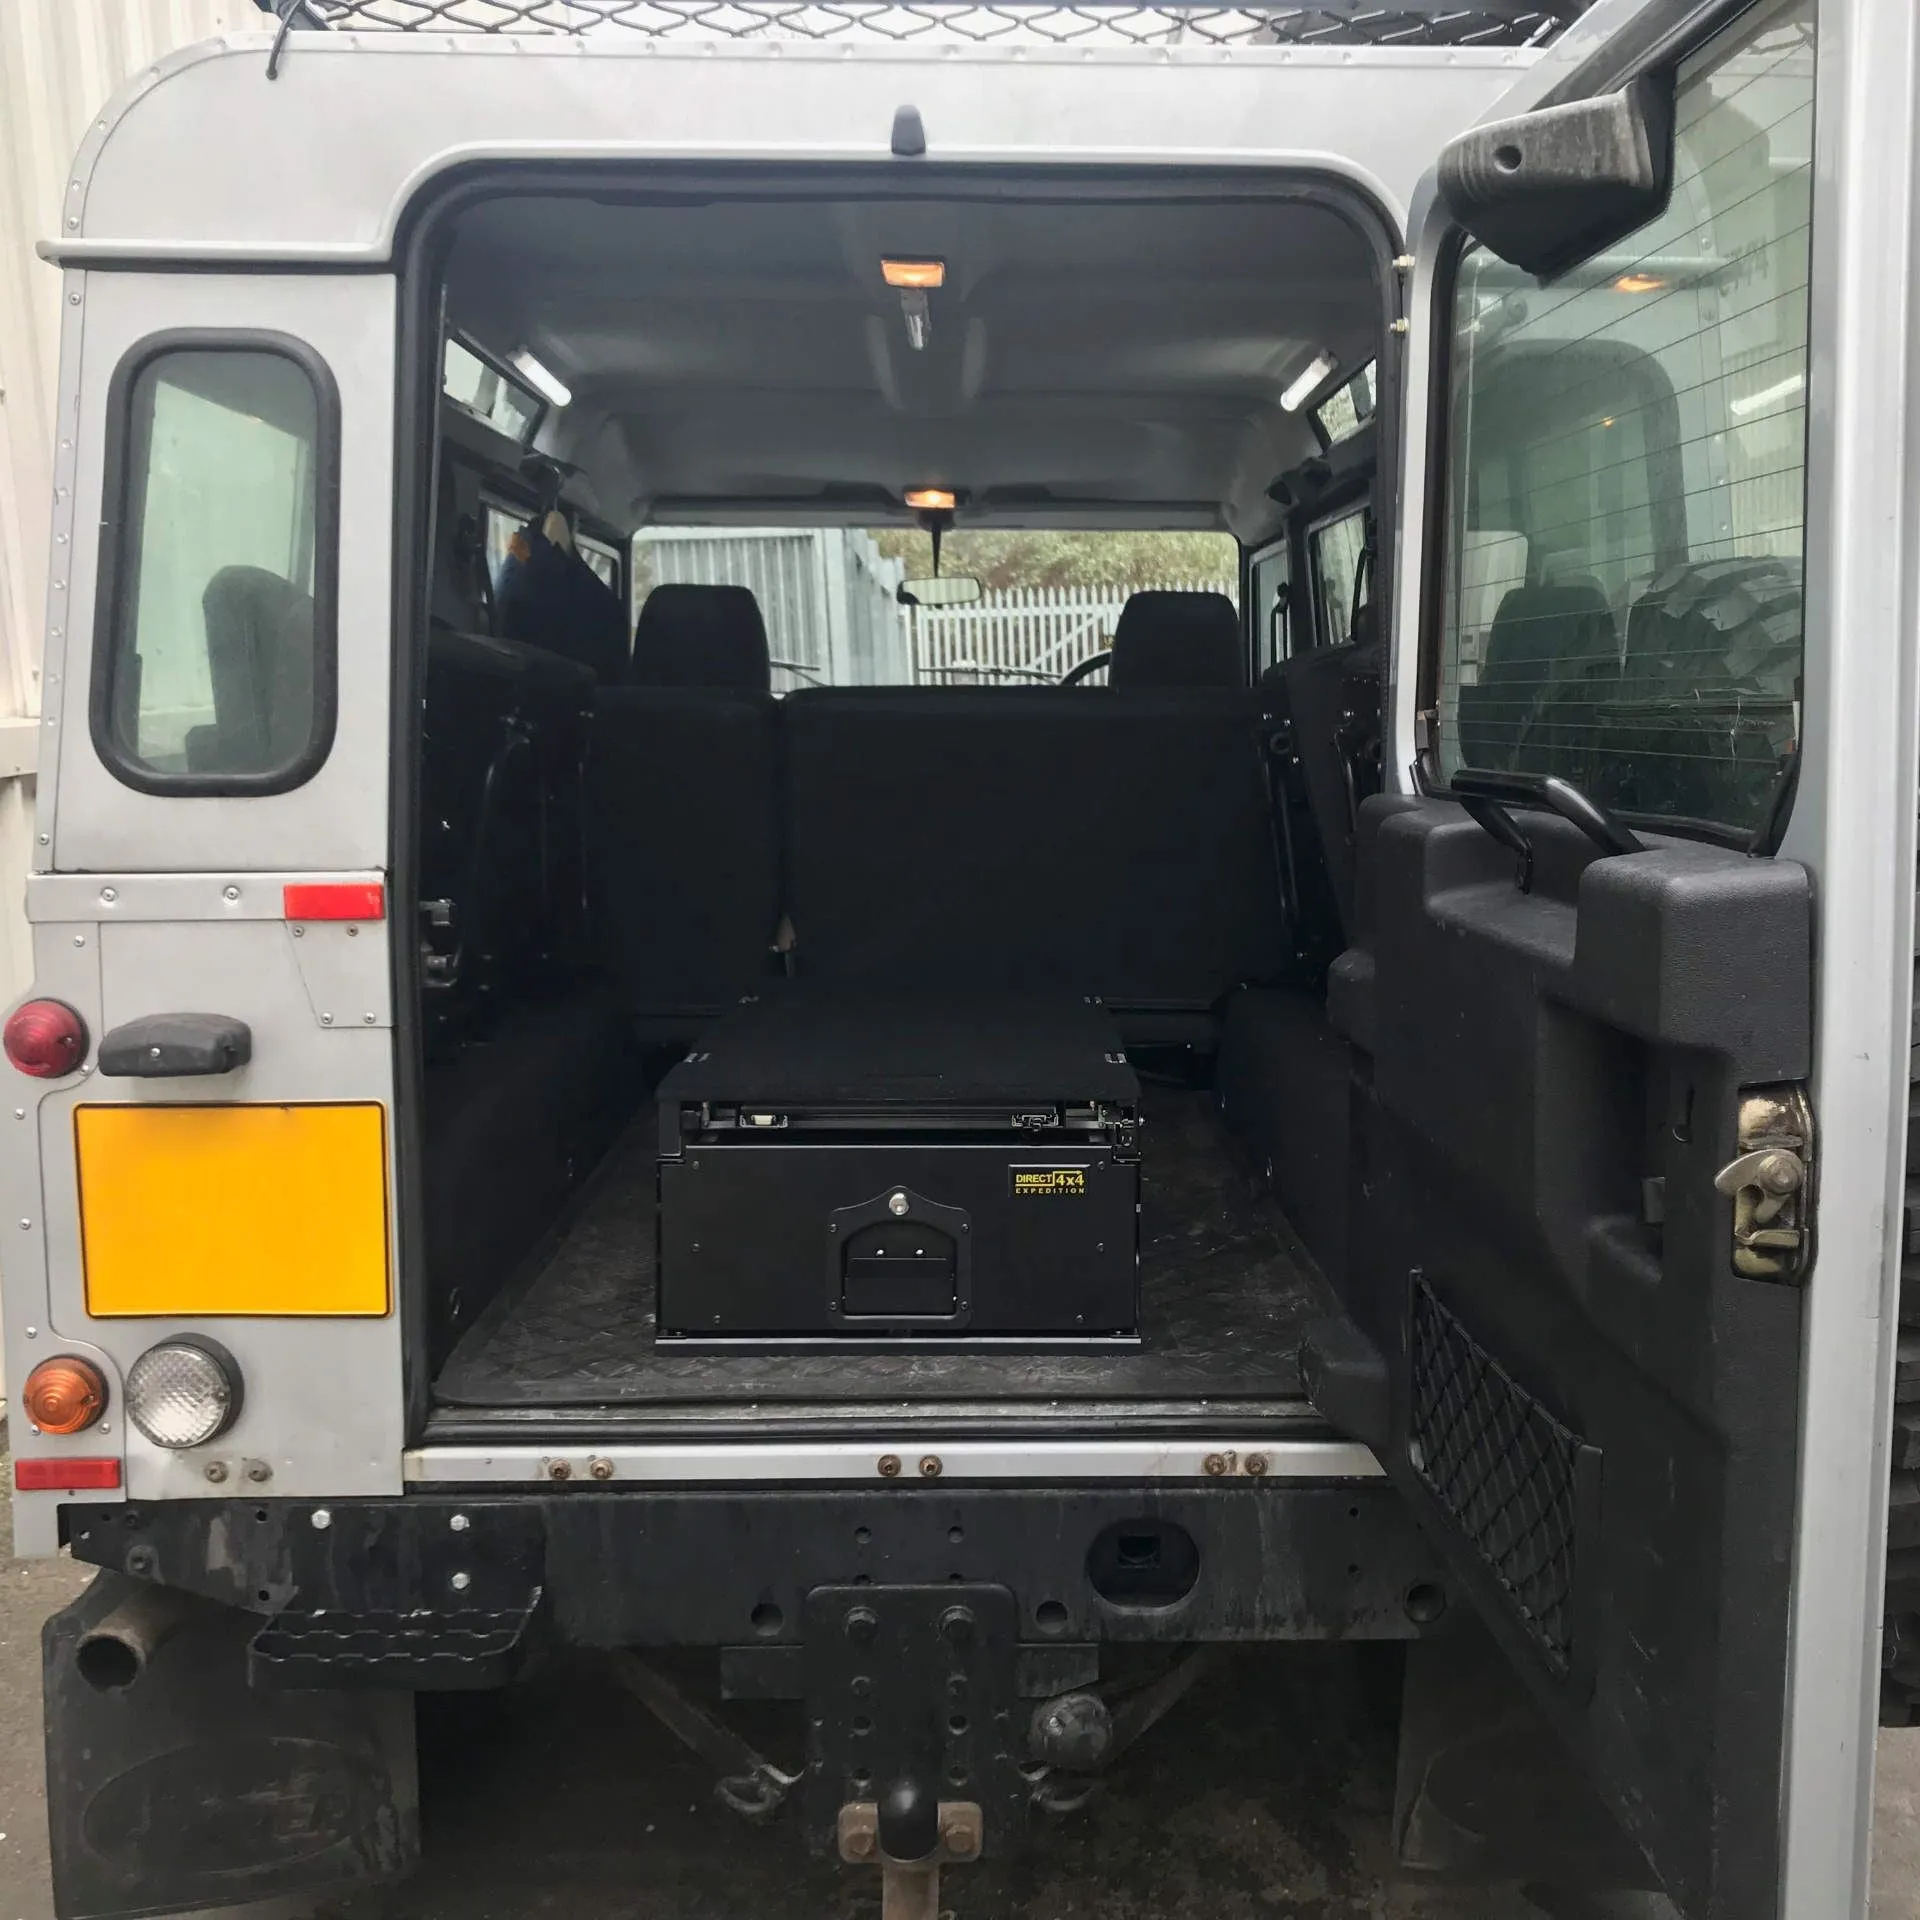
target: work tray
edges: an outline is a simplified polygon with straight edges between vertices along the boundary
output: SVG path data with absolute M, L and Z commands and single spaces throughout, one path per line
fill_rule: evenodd
M 1109 1014 L 1071 996 L 858 995 L 789 985 L 733 1008 L 659 1084 L 659 1338 L 703 1345 L 958 1343 L 1109 1344 L 1138 1338 L 1139 1086 Z

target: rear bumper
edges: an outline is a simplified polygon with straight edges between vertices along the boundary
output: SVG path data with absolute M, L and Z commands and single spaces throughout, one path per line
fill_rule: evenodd
M 457 1687 L 501 1684 L 543 1646 L 739 1648 L 774 1666 L 799 1646 L 807 1596 L 819 1587 L 964 1582 L 1003 1585 L 1017 1602 L 1020 1641 L 1040 1648 L 1097 1643 L 1409 1638 L 1445 1610 L 1441 1576 L 1395 1494 L 1382 1479 L 1238 1477 L 1210 1483 L 1094 1481 L 1043 1486 L 928 1483 L 600 1490 L 590 1481 L 532 1491 L 437 1486 L 399 1499 L 208 1501 L 66 1508 L 65 1529 L 75 1558 L 247 1610 L 260 1620 L 252 1655 L 255 1684 Z

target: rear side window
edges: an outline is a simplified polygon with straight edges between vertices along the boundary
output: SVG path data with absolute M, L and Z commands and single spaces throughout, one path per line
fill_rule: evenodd
M 1438 687 L 1443 771 L 1468 767 L 1562 775 L 1617 810 L 1753 834 L 1771 819 L 1797 750 L 1803 619 L 1805 424 L 1814 60 L 1812 0 L 1763 6 L 1682 68 L 1678 90 L 1675 185 L 1667 211 L 1635 235 L 1544 288 L 1477 247 L 1463 255 L 1453 301 L 1449 503 Z
M 1352 638 L 1354 615 L 1368 600 L 1370 567 L 1368 559 L 1369 509 L 1363 506 L 1314 530 L 1309 537 L 1309 550 L 1313 572 L 1318 646 L 1342 646 Z
M 304 781 L 324 759 L 333 733 L 338 409 L 331 377 L 308 348 L 281 335 L 163 335 L 135 349 L 117 372 L 112 392 L 92 715 L 95 746 L 118 777 L 147 792 L 282 792 Z

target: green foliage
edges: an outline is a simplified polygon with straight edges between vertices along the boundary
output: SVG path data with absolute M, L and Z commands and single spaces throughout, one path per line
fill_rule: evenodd
M 1232 583 L 1238 576 L 1238 548 L 1230 534 L 1201 531 L 1083 531 L 1018 529 L 951 532 L 942 543 L 942 573 L 976 576 L 988 591 L 1031 588 L 1121 588 L 1191 582 L 1200 585 Z M 918 529 L 888 528 L 871 532 L 883 555 L 902 560 L 911 577 L 931 572 L 930 536 Z

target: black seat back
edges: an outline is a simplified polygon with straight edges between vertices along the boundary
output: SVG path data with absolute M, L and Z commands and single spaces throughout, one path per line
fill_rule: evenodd
M 954 689 L 805 689 L 784 701 L 788 905 L 804 977 L 898 987 L 1065 990 L 1104 1000 L 1135 1040 L 1192 1029 L 1239 982 L 1270 977 L 1287 958 L 1255 707 L 1249 694 L 1222 690 Z
M 750 589 L 741 586 L 668 583 L 654 587 L 642 606 L 635 630 L 629 677 L 634 684 L 655 687 L 724 689 L 763 694 L 771 690 L 771 668 L 767 634 L 758 601 Z
M 656 586 L 643 606 L 635 637 L 631 685 L 602 689 L 595 705 L 588 768 L 588 858 L 595 914 L 639 1034 L 648 1040 L 683 1042 L 706 1019 L 754 988 L 766 975 L 781 913 L 775 714 L 765 631 L 755 597 L 743 587 Z
M 1597 580 L 1580 577 L 1561 582 L 1517 586 L 1503 596 L 1490 629 L 1476 684 L 1460 689 L 1458 725 L 1462 758 L 1467 766 L 1520 771 L 1568 771 L 1568 754 L 1585 754 L 1588 738 L 1588 702 L 1611 691 L 1618 674 L 1617 631 L 1611 606 Z
M 1212 591 L 1140 590 L 1129 595 L 1115 627 L 1107 685 L 1122 690 L 1179 687 L 1243 688 L 1247 685 L 1246 648 L 1239 614 L 1230 598 Z
M 429 635 L 423 718 L 420 896 L 427 909 L 429 1024 L 441 1029 L 473 1014 L 501 987 L 518 986 L 578 955 L 583 937 L 580 784 L 592 676 L 582 667 L 540 649 L 437 627 Z
M 279 575 L 256 566 L 232 565 L 216 571 L 201 595 L 215 722 L 189 730 L 183 743 L 189 772 L 245 772 L 284 768 L 306 747 L 313 717 L 313 603 L 311 597 Z
M 1309 650 L 1290 657 L 1279 670 L 1295 763 L 1316 832 L 1321 860 L 1339 919 L 1342 944 L 1354 927 L 1355 849 L 1359 803 L 1380 788 L 1381 649 L 1376 639 L 1362 638 L 1342 646 Z

